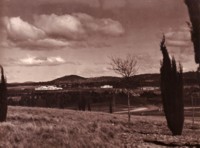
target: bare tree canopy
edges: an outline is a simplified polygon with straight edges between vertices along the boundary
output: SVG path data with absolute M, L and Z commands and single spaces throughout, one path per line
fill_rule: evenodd
M 120 75 L 125 78 L 127 78 L 135 75 L 137 72 L 138 71 L 137 60 L 135 56 L 128 54 L 127 54 L 126 58 L 116 57 L 110 57 L 111 60 L 110 67 L 111 65 L 110 69 L 114 71 L 116 73 Z

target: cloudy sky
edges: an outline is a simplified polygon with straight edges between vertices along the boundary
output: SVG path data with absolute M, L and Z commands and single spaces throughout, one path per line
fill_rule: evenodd
M 196 65 L 194 61 L 193 48 L 190 39 L 189 29 L 186 23 L 189 19 L 186 6 L 182 0 L 0 0 L 0 17 L 1 15 L 0 32 L 1 36 L 0 41 L 0 63 L 4 66 L 8 82 L 43 81 L 51 80 L 61 76 L 74 74 L 86 77 L 91 77 L 111 75 L 117 75 L 108 69 L 109 57 L 111 56 L 124 57 L 128 54 L 132 54 L 137 58 L 139 67 L 138 74 L 145 73 L 158 73 L 162 56 L 159 50 L 159 45 L 164 33 L 167 39 L 167 46 L 171 55 L 175 56 L 177 60 L 181 62 L 185 71 L 196 70 Z

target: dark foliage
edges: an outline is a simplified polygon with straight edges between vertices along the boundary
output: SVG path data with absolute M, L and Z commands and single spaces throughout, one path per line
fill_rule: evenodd
M 195 57 L 195 61 L 196 63 L 200 63 L 200 16 L 199 18 L 200 14 L 200 1 L 198 0 L 185 0 L 185 2 L 188 8 L 190 19 L 192 24 L 191 31 L 192 40 L 194 47 Z
M 142 92 L 140 96 L 143 97 L 150 98 L 154 98 L 158 96 L 155 92 L 151 91 L 144 91 L 143 94 Z
M 161 76 L 161 92 L 163 104 L 164 111 L 169 129 L 172 131 L 173 135 L 181 135 L 182 133 L 183 126 L 184 122 L 184 113 L 183 94 L 183 80 L 182 69 L 181 65 L 179 65 L 179 69 L 177 70 L 176 62 L 174 58 L 170 59 L 167 49 L 165 45 L 165 39 L 164 37 L 160 45 L 163 56 L 163 61 L 161 64 L 161 70 L 160 68 Z
M 1 70 L 1 76 L 0 91 L 0 122 L 2 122 L 6 121 L 7 111 L 7 85 L 6 80 L 4 74 L 3 68 L 4 67 L 0 66 Z

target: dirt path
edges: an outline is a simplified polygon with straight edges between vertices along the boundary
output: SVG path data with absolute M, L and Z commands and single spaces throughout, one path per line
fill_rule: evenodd
M 135 108 L 130 110 L 131 113 L 142 112 L 154 111 L 158 111 L 159 109 L 159 107 L 155 106 L 148 106 L 146 107 L 141 107 Z M 128 109 L 126 108 L 122 109 L 125 111 L 119 111 L 113 113 L 117 114 L 124 114 L 128 113 Z

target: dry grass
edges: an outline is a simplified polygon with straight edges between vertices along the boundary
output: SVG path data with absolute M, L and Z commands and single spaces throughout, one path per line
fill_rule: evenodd
M 190 129 L 190 124 L 186 123 L 183 134 L 183 136 L 179 136 L 173 137 L 167 128 L 165 122 L 164 117 L 149 117 L 132 116 L 132 121 L 129 127 L 127 123 L 127 115 L 118 115 L 96 112 L 84 112 L 67 110 L 36 108 L 20 107 L 9 107 L 7 122 L 4 123 L 0 123 L 0 147 L 6 148 L 13 147 L 31 148 L 40 147 L 48 148 L 55 147 L 59 148 L 66 147 L 77 148 L 109 147 L 107 148 L 118 147 L 161 147 L 152 142 L 156 140 L 160 142 L 169 142 L 165 144 L 170 144 L 175 142 L 182 146 L 187 144 L 188 140 L 192 145 L 200 143 L 199 134 L 200 134 L 199 125 L 197 123 L 197 129 L 195 130 Z

